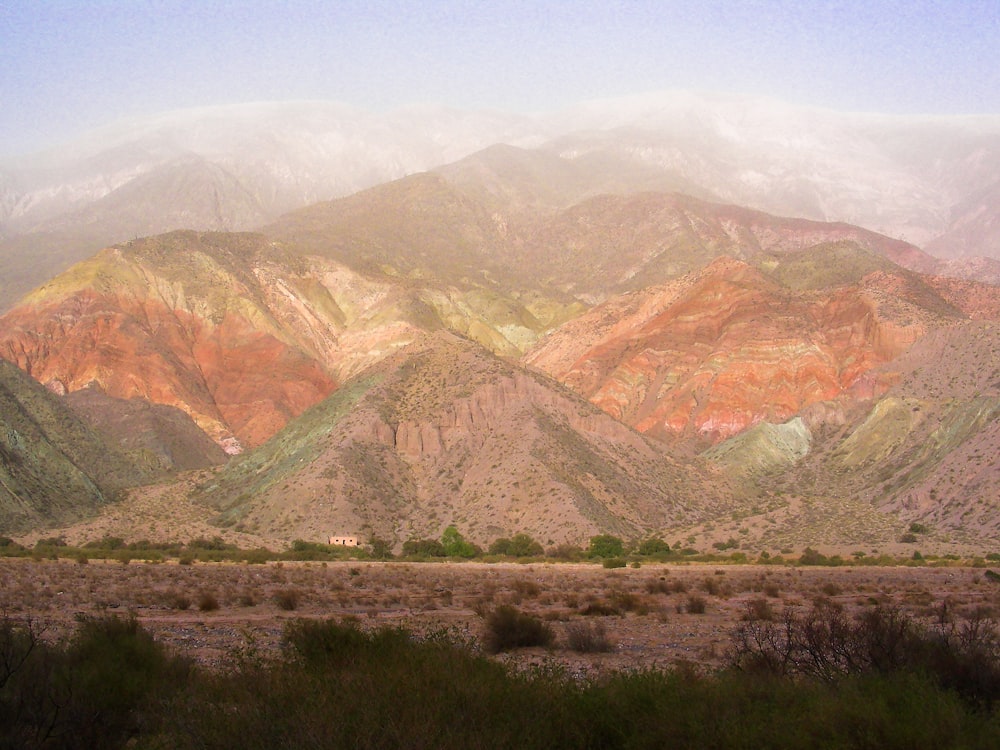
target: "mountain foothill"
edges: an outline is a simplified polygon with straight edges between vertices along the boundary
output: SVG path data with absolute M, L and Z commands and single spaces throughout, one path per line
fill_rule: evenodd
M 150 484 L 200 477 L 189 496 L 218 526 L 269 540 L 323 540 L 335 532 L 391 541 L 437 537 L 450 525 L 478 544 L 523 532 L 547 545 L 584 543 L 591 536 L 686 538 L 704 546 L 731 532 L 751 551 L 817 544 L 837 549 L 892 546 L 912 523 L 928 530 L 927 542 L 986 550 L 1000 538 L 1000 246 L 996 246 L 996 176 L 1000 171 L 1000 123 L 978 123 L 977 136 L 944 122 L 913 124 L 910 141 L 948 136 L 957 167 L 947 174 L 925 152 L 891 147 L 904 121 L 861 122 L 830 113 L 824 145 L 740 149 L 709 129 L 699 138 L 677 127 L 678 114 L 668 106 L 600 122 L 594 110 L 545 122 L 496 121 L 459 139 L 467 153 L 430 150 L 419 122 L 409 140 L 382 126 L 396 140 L 362 143 L 341 184 L 311 168 L 297 178 L 301 194 L 238 154 L 189 153 L 156 162 L 147 132 L 143 148 L 118 143 L 114 174 L 142 160 L 141 176 L 83 200 L 72 189 L 100 159 L 64 156 L 63 189 L 43 191 L 38 173 L 4 171 L 0 266 L 8 270 L 0 319 L 0 534 L 66 528 Z M 309 143 L 297 143 L 274 168 L 300 163 Z M 862 186 L 857 177 L 876 150 L 881 155 Z M 883 211 L 860 199 L 884 188 Z M 747 141 L 760 136 L 764 124 L 748 122 Z M 330 168 L 346 155 L 324 154 Z

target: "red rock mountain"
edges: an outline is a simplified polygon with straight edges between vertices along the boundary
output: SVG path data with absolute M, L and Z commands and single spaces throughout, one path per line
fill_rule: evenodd
M 591 195 L 567 176 L 554 186 L 530 173 L 531 159 L 511 176 L 482 156 L 438 174 L 421 174 L 289 215 L 261 234 L 178 232 L 110 247 L 39 288 L 0 320 L 0 354 L 60 394 L 98 387 L 109 399 L 142 399 L 180 409 L 226 450 L 256 449 L 227 468 L 203 494 L 227 523 L 310 539 L 335 531 L 370 532 L 400 540 L 456 523 L 475 540 L 526 530 L 545 540 L 579 540 L 596 530 L 632 535 L 722 516 L 744 502 L 743 491 L 767 491 L 769 467 L 811 466 L 813 479 L 834 462 L 832 438 L 878 407 L 899 415 L 885 394 L 904 376 L 890 364 L 930 332 L 997 317 L 998 287 L 923 273 L 940 266 L 911 245 L 850 226 L 786 219 L 670 193 Z M 795 417 L 793 449 L 728 482 L 694 459 L 694 452 L 760 425 L 748 447 L 786 438 L 767 427 Z M 875 463 L 853 496 L 875 491 L 883 468 L 876 440 L 857 440 Z M 733 448 L 718 465 L 732 467 L 740 451 Z
M 187 411 L 204 431 L 232 452 L 262 442 L 293 417 L 334 389 L 336 380 L 294 341 L 289 339 L 267 305 L 253 265 L 255 254 L 267 245 L 260 240 L 239 235 L 217 235 L 211 238 L 188 233 L 139 242 L 132 247 L 108 249 L 39 289 L 3 319 L 0 336 L 0 354 L 52 389 L 64 393 L 95 385 L 111 396 L 122 398 L 140 397 Z
M 783 422 L 811 404 L 849 394 L 854 398 L 870 398 L 890 384 L 867 375 L 874 367 L 897 357 L 932 327 L 965 317 L 915 275 L 855 249 L 855 258 L 867 258 L 873 267 L 886 266 L 847 283 L 825 288 L 794 288 L 782 282 L 781 263 L 768 274 L 741 261 L 724 258 L 676 281 L 611 299 L 556 330 L 527 354 L 524 361 L 551 374 L 612 415 L 643 432 L 662 438 L 688 437 L 715 443 L 761 421 Z M 827 262 L 833 264 L 836 248 L 826 248 Z M 790 266 L 802 261 L 793 254 L 784 259 Z M 815 262 L 819 251 L 807 251 Z
M 532 171 L 515 190 L 486 153 L 458 164 L 445 176 L 424 173 L 292 214 L 270 228 L 280 244 L 261 235 L 179 232 L 115 246 L 39 288 L 0 320 L 0 353 L 57 391 L 74 391 L 95 384 L 115 398 L 139 397 L 185 410 L 213 438 L 231 452 L 259 444 L 346 379 L 413 340 L 417 332 L 450 328 L 506 356 L 518 357 L 548 333 L 608 296 L 658 285 L 722 256 L 778 266 L 783 258 L 826 241 L 847 241 L 918 269 L 933 263 L 914 247 L 851 226 L 786 219 L 673 194 L 592 197 L 564 209 L 555 204 L 576 194 L 545 182 L 546 169 Z M 695 432 L 717 439 L 762 419 L 774 418 L 849 386 L 871 363 L 889 358 L 920 331 L 890 331 L 891 319 L 883 315 L 861 352 L 854 343 L 814 340 L 797 307 L 771 316 L 773 328 L 750 331 L 745 320 L 781 309 L 786 297 L 778 282 L 752 292 L 738 279 L 727 281 L 713 270 L 685 304 L 719 303 L 709 314 L 722 352 L 748 345 L 770 353 L 769 337 L 776 336 L 793 351 L 806 339 L 802 362 L 734 360 L 721 377 L 711 377 L 713 397 L 696 408 Z M 606 388 L 568 373 L 571 363 L 547 364 L 537 353 L 529 360 L 576 386 L 616 416 L 660 436 L 684 430 L 707 383 L 697 357 L 670 376 L 657 363 L 634 360 L 625 367 L 664 371 L 652 379 L 691 378 L 665 398 L 646 399 L 643 386 L 615 376 Z M 845 297 L 797 303 L 815 319 L 814 327 L 861 326 L 868 307 Z M 552 337 L 546 348 L 568 335 L 576 346 L 593 318 L 626 303 L 614 302 Z M 664 339 L 687 334 L 668 322 L 666 315 L 638 335 Z M 753 377 L 788 385 L 743 398 L 740 382 Z M 614 346 L 607 342 L 591 366 L 609 376 L 616 367 Z

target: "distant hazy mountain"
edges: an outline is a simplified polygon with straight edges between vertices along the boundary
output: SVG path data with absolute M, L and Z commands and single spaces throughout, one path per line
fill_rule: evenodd
M 744 96 L 671 93 L 589 102 L 566 113 L 561 130 L 565 134 L 545 147 L 571 159 L 594 153 L 614 154 L 679 174 L 726 202 L 761 209 L 778 215 L 847 222 L 923 246 L 950 230 L 956 209 L 995 186 L 1000 172 L 1000 116 L 956 117 L 893 116 L 834 112 Z M 996 244 L 963 246 L 943 242 L 937 249 L 942 255 L 1000 255 Z
M 520 196 L 525 200 L 580 199 L 588 195 L 668 189 L 790 217 L 847 222 L 921 245 L 928 243 L 942 256 L 999 255 L 994 204 L 1000 164 L 1000 117 L 911 118 L 839 113 L 744 97 L 699 95 L 678 92 L 587 103 L 556 114 L 529 117 L 426 107 L 379 115 L 336 104 L 317 102 L 253 104 L 176 112 L 112 126 L 59 149 L 0 166 L 0 310 L 50 276 L 108 244 L 173 229 L 242 230 L 258 227 L 284 212 L 447 163 L 497 143 L 541 148 L 549 155 L 548 166 L 535 162 L 557 194 Z M 518 170 L 518 164 L 504 165 L 502 151 L 495 160 L 499 170 Z
M 542 139 L 524 117 L 453 111 L 442 108 L 417 108 L 381 115 L 323 101 L 240 105 L 175 112 L 111 126 L 65 146 L 0 167 L 0 310 L 48 277 L 108 244 L 176 229 L 239 231 L 256 227 L 290 209 L 339 196 L 457 159 L 496 142 L 537 143 Z M 33 250 L 36 245 L 43 250 L 41 259 Z

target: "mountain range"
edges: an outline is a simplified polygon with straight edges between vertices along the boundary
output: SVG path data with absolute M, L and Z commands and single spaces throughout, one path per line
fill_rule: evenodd
M 552 545 L 606 532 L 633 538 L 736 524 L 748 545 L 782 547 L 790 541 L 775 528 L 811 528 L 818 544 L 892 544 L 911 521 L 931 526 L 939 543 L 990 544 L 997 539 L 999 366 L 1000 277 L 993 197 L 1000 169 L 1000 120 L 989 118 L 898 119 L 830 113 L 755 102 L 674 95 L 592 103 L 558 115 L 513 118 L 422 109 L 401 122 L 328 105 L 261 106 L 178 114 L 101 135 L 32 167 L 5 172 L 3 252 L 65 238 L 72 253 L 54 250 L 6 286 L 41 280 L 0 318 L 0 355 L 40 384 L 49 413 L 38 425 L 80 425 L 57 445 L 111 445 L 116 471 L 81 470 L 89 488 L 53 507 L 53 489 L 9 478 L 0 532 L 61 523 L 92 512 L 131 486 L 217 465 L 192 498 L 216 511 L 219 527 L 292 540 L 342 531 L 403 541 L 455 525 L 479 544 L 522 531 Z M 866 529 L 819 529 L 802 521 L 807 514 L 849 513 L 871 520 Z M 25 420 L 23 398 L 9 397 L 1 417 Z M 0 461 L 8 472 L 16 463 L 9 445 Z M 0 263 L 29 265 L 10 253 Z
M 187 110 L 117 123 L 57 149 L 0 163 L 0 311 L 9 307 L 26 291 L 108 244 L 177 229 L 244 231 L 258 228 L 286 212 L 450 163 L 498 143 L 532 149 L 560 164 L 542 198 L 563 200 L 565 206 L 585 196 L 648 189 L 678 191 L 708 200 L 824 222 L 846 222 L 929 248 L 939 257 L 1000 256 L 996 200 L 1000 162 L 1000 117 L 906 117 L 832 112 L 744 96 L 669 92 L 585 103 L 559 112 L 529 116 L 420 107 L 380 114 L 328 102 L 261 103 Z

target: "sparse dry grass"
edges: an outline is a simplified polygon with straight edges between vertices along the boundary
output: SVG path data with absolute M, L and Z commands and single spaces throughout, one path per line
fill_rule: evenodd
M 498 658 L 528 664 L 557 659 L 582 672 L 671 664 L 680 660 L 715 666 L 724 660 L 733 630 L 751 610 L 759 617 L 791 607 L 809 607 L 819 597 L 836 603 L 853 614 L 877 605 L 891 604 L 928 623 L 978 609 L 1000 611 L 1000 585 L 975 568 L 764 568 L 752 566 L 645 565 L 640 569 L 607 569 L 587 564 L 435 564 L 362 562 L 239 564 L 118 563 L 93 560 L 82 566 L 74 560 L 0 559 L 0 609 L 15 617 L 37 617 L 53 623 L 53 632 L 72 630 L 78 613 L 131 612 L 159 638 L 209 664 L 223 664 L 249 643 L 261 650 L 277 649 L 285 622 L 295 618 L 352 617 L 369 626 L 400 626 L 422 634 L 447 630 L 483 642 L 485 613 L 507 604 L 550 625 L 555 635 L 556 650 L 520 649 Z M 592 648 L 588 640 L 616 645 L 613 649 Z M 285 607 L 289 592 L 294 593 L 294 608 Z

